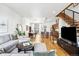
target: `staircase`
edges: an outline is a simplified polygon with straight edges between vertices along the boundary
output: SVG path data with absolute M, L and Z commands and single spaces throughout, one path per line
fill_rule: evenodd
M 73 18 L 66 14 L 62 12 L 63 13 L 60 13 L 59 17 L 63 19 L 61 20 L 64 20 L 68 25 L 72 26 L 73 24 Z
M 63 13 L 60 13 L 59 17 L 63 19 L 61 20 L 64 20 L 68 25 L 72 26 L 76 26 L 77 37 L 78 36 L 79 38 L 79 21 L 74 20 L 73 22 L 73 18 L 66 14 L 62 12 Z M 73 23 L 74 23 L 74 24 L 73 25 Z
M 71 27 L 75 26 L 76 28 L 77 35 L 79 38 L 79 19 L 78 21 L 79 17 L 79 12 L 78 12 L 75 10 L 79 7 L 79 3 L 72 3 L 70 4 L 58 14 L 55 16 L 62 18 L 62 20 L 64 20 L 69 26 L 70 24 L 70 28 Z
M 76 27 L 77 37 L 79 37 L 79 21 L 75 21 L 74 23 Z

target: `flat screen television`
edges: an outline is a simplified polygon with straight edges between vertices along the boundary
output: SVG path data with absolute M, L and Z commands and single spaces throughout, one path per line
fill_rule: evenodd
M 62 27 L 61 30 L 61 37 L 66 40 L 70 41 L 74 43 L 77 43 L 76 34 L 76 27 Z

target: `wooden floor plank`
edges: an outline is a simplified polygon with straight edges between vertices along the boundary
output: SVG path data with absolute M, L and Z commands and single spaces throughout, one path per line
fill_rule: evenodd
M 57 50 L 56 51 L 56 55 L 59 56 L 69 56 L 69 54 L 62 48 L 56 43 L 51 42 L 53 41 L 53 38 L 50 39 L 50 37 L 48 38 L 44 37 L 43 39 L 41 36 L 42 35 L 37 35 L 35 40 L 34 43 L 40 43 L 38 42 L 45 43 L 48 50 L 49 51 L 53 49 Z M 51 39 L 52 39 L 52 40 L 51 41 Z
M 56 43 L 51 43 L 53 42 L 49 39 L 51 38 L 43 38 L 43 41 L 46 45 L 48 50 L 56 49 L 54 50 L 56 50 L 56 54 L 59 56 L 69 56 L 69 54 Z

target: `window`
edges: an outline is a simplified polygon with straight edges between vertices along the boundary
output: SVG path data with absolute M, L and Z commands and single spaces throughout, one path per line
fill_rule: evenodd
M 0 21 L 0 33 L 8 32 L 7 20 L 3 19 L 1 20 Z

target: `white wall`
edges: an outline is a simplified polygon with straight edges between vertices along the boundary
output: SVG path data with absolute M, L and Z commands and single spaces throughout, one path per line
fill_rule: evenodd
M 49 32 L 50 32 L 50 27 L 51 29 L 52 24 L 55 24 L 56 20 L 51 18 L 45 19 L 45 17 L 32 17 L 30 18 L 24 17 L 22 23 L 23 27 L 27 34 L 29 32 L 27 31 L 26 30 L 26 25 L 31 26 L 33 27 L 34 26 L 30 24 L 32 23 L 36 23 L 40 24 L 39 31 L 39 32 L 44 31 L 41 27 L 41 26 L 44 27 L 42 26 L 47 26 L 46 30 Z
M 47 32 L 50 32 L 50 28 L 51 28 L 53 24 L 56 24 L 56 19 L 55 18 L 53 19 L 54 18 L 49 18 L 48 20 L 47 18 L 47 22 L 46 20 L 44 24 L 47 26 L 47 30 L 46 28 Z
M 19 15 L 14 11 L 8 7 L 2 4 L 0 4 L 0 21 L 4 19 L 5 20 L 7 20 L 8 24 L 7 23 L 8 27 L 8 33 L 14 33 L 16 29 L 15 29 L 17 24 L 21 23 L 21 21 L 20 23 L 21 19 L 20 15 Z
M 40 24 L 40 25 L 41 26 L 42 23 L 43 24 L 44 21 L 43 18 L 39 17 L 29 17 L 31 18 L 24 17 L 22 20 L 22 22 L 23 30 L 27 32 L 26 33 L 30 32 L 28 31 L 26 31 L 26 26 L 26 25 L 31 26 L 32 26 L 33 29 L 34 27 L 35 22 L 36 23 Z M 41 27 L 40 28 L 39 26 L 39 32 L 41 31 Z M 26 35 L 27 35 L 28 34 L 26 34 Z

